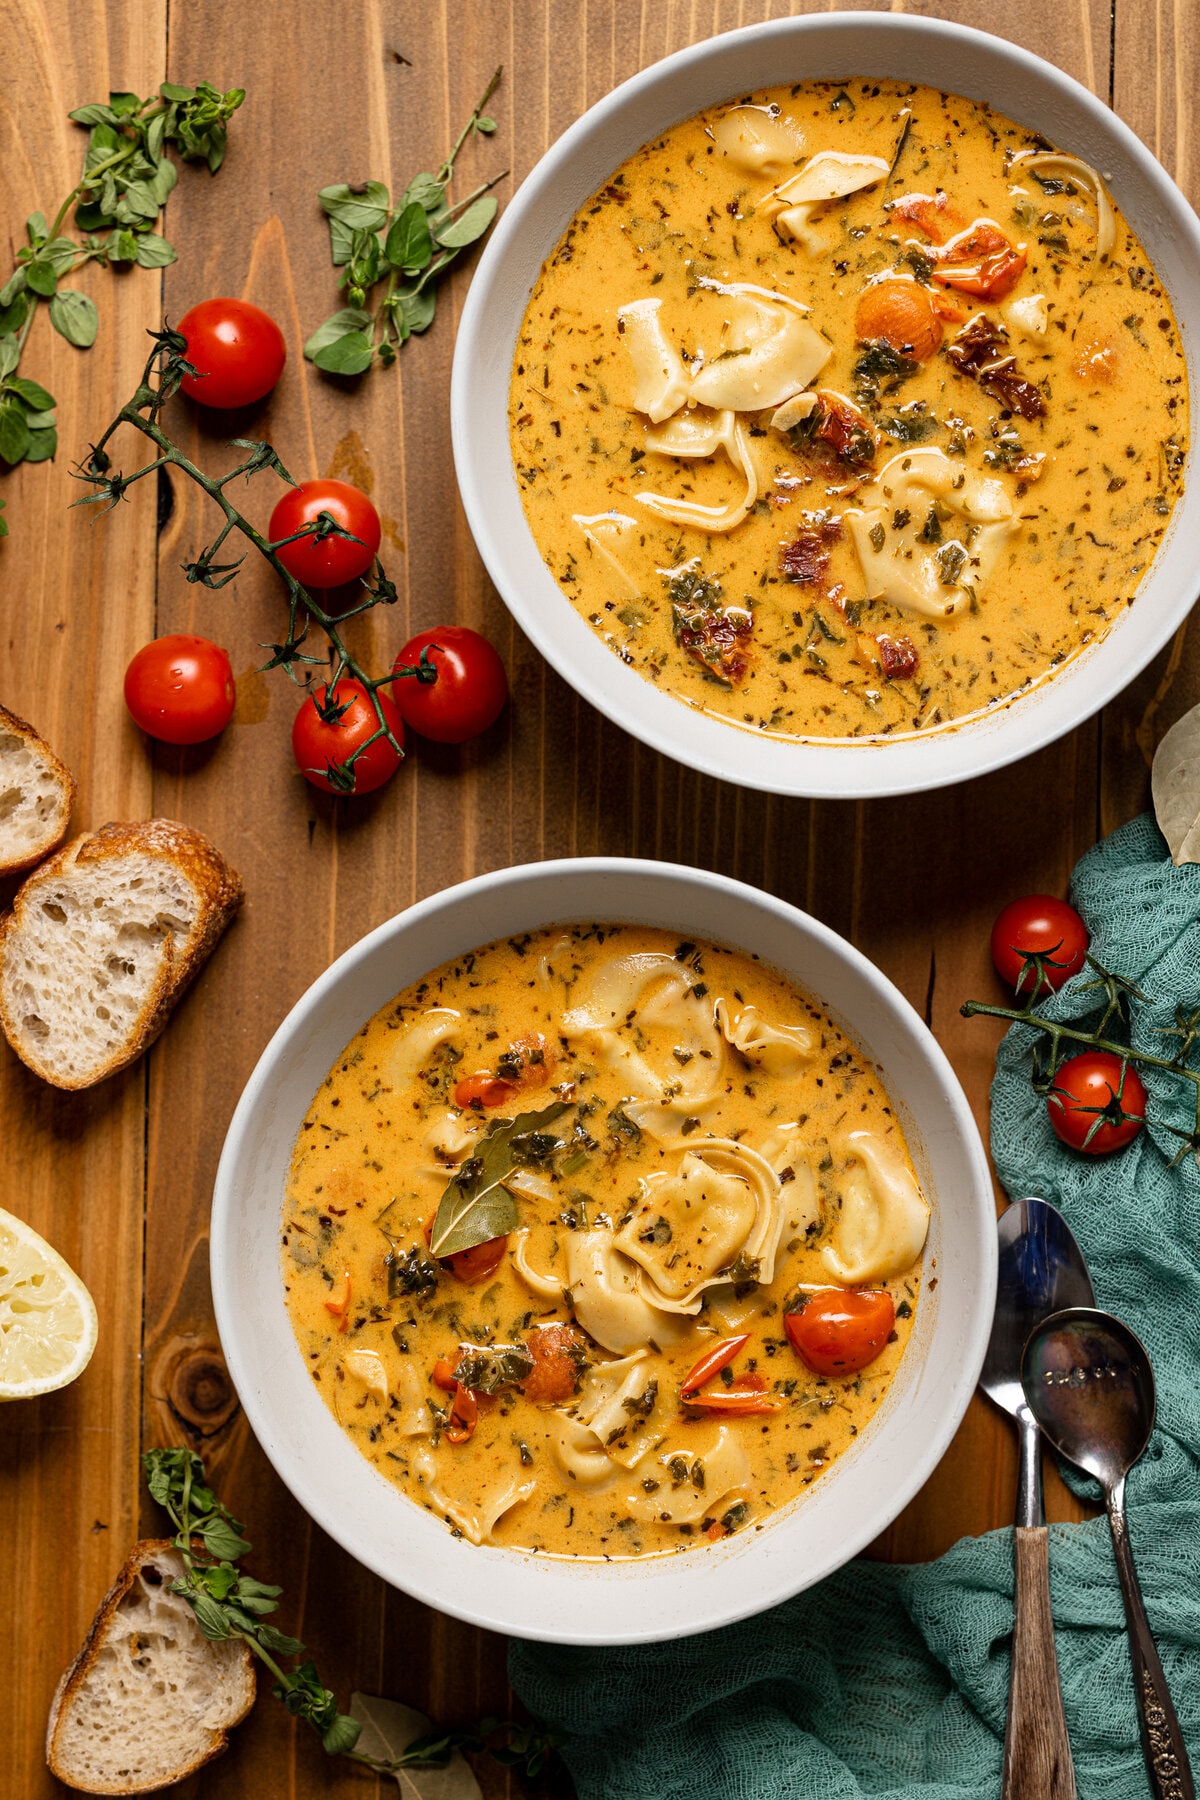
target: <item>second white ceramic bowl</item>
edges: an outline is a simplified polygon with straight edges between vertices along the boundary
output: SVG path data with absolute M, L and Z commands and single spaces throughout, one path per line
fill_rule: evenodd
M 915 736 L 871 743 L 771 740 L 690 708 L 625 666 L 579 616 L 549 573 L 526 522 L 509 451 L 507 406 L 515 343 L 533 284 L 574 212 L 628 156 L 669 126 L 719 101 L 792 80 L 865 76 L 924 83 L 981 100 L 1098 168 L 1169 291 L 1186 350 L 1191 391 L 1190 441 L 1195 442 L 1200 411 L 1200 221 L 1159 164 L 1121 120 L 1076 81 L 1014 44 L 948 21 L 897 14 L 841 13 L 771 21 L 693 45 L 627 81 L 581 117 L 538 163 L 502 216 L 474 275 L 457 335 L 451 402 L 455 463 L 467 517 L 490 575 L 522 629 L 559 672 L 598 709 L 642 741 L 701 771 L 753 788 L 814 797 L 866 797 L 935 788 L 1009 764 L 1073 729 L 1119 692 L 1167 642 L 1189 611 L 1197 592 L 1195 544 L 1200 533 L 1200 487 L 1189 483 L 1136 600 L 1104 638 L 1036 689 L 976 720 Z
M 863 956 L 824 926 L 777 899 L 718 875 L 663 864 L 591 859 L 537 864 L 488 875 L 436 895 L 384 924 L 344 954 L 301 999 L 268 1045 L 235 1111 L 220 1163 L 212 1213 L 211 1268 L 217 1322 L 228 1365 L 253 1430 L 283 1481 L 321 1527 L 361 1562 L 417 1599 L 476 1624 L 527 1638 L 597 1644 L 669 1639 L 721 1625 L 768 1607 L 834 1571 L 884 1530 L 921 1487 L 950 1442 L 974 1390 L 990 1331 L 996 1284 L 996 1223 L 987 1161 L 967 1103 L 935 1039 L 898 991 Z M 561 921 L 634 921 L 741 948 L 777 967 L 819 1000 L 876 1065 L 894 1103 L 932 1212 L 922 1295 L 907 1353 L 873 1423 L 801 1500 L 755 1529 L 677 1556 L 628 1562 L 566 1562 L 508 1549 L 472 1546 L 394 1487 L 364 1459 L 321 1400 L 295 1342 L 284 1301 L 280 1246 L 281 1208 L 292 1149 L 311 1100 L 336 1058 L 366 1020 L 398 992 L 446 960 L 479 945 Z

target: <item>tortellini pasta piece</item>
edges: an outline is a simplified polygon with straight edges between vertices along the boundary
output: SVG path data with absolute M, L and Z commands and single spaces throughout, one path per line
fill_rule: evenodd
M 638 1209 L 613 1240 L 620 1251 L 640 1268 L 636 1288 L 643 1299 L 658 1308 L 689 1315 L 699 1311 L 705 1289 L 736 1278 L 731 1271 L 740 1263 L 748 1279 L 770 1282 L 783 1223 L 781 1184 L 766 1160 L 748 1146 L 729 1139 L 710 1139 L 685 1152 L 675 1169 L 658 1171 L 642 1180 Z
M 868 155 L 853 155 L 835 151 L 823 151 L 813 156 L 801 171 L 768 194 L 755 208 L 773 220 L 778 235 L 801 243 L 810 255 L 819 255 L 826 247 L 824 239 L 810 225 L 811 216 L 821 205 L 875 184 L 889 173 L 890 164 L 886 159 Z
M 726 532 L 735 528 L 746 516 L 758 498 L 758 473 L 746 429 L 732 409 L 715 413 L 697 410 L 681 413 L 659 425 L 648 425 L 644 434 L 647 451 L 682 458 L 708 458 L 723 448 L 745 482 L 742 493 L 719 507 L 640 490 L 637 502 L 656 516 L 675 524 L 699 526 L 710 532 Z
M 747 283 L 722 284 L 702 282 L 728 303 L 722 308 L 724 329 L 718 353 L 692 367 L 689 399 L 695 404 L 753 412 L 776 407 L 810 385 L 832 354 L 831 346 L 806 319 L 808 308 L 784 293 Z
M 812 1058 L 815 1040 L 813 1031 L 806 1025 L 784 1026 L 773 1024 L 765 1020 L 754 1005 L 737 1006 L 720 997 L 715 1006 L 716 1021 L 726 1040 L 749 1062 L 764 1069 L 769 1074 L 787 1078 L 797 1076 Z
M 581 531 L 591 550 L 615 576 L 623 592 L 630 598 L 640 596 L 641 588 L 617 554 L 625 537 L 639 530 L 638 522 L 631 516 L 615 512 L 590 515 L 573 515 L 573 522 Z
M 585 1380 L 575 1405 L 561 1410 L 552 1447 L 561 1467 L 579 1484 L 594 1488 L 615 1478 L 621 1466 L 631 1467 L 651 1448 L 651 1435 L 643 1415 L 654 1403 L 655 1366 L 644 1349 L 613 1362 L 594 1366 Z
M 630 1513 L 641 1522 L 694 1523 L 720 1508 L 724 1501 L 752 1480 L 749 1457 L 739 1438 L 729 1428 L 722 1425 L 709 1449 L 698 1451 L 690 1440 L 687 1446 L 666 1447 L 636 1466 L 643 1481 L 658 1480 L 658 1488 L 649 1494 L 641 1484 L 625 1497 L 624 1503 Z
M 699 1117 L 719 1094 L 724 1071 L 723 1041 L 714 1023 L 712 1009 L 696 996 L 689 973 L 666 953 L 644 952 L 619 955 L 606 962 L 592 980 L 586 994 L 561 1017 L 560 1029 L 570 1042 L 585 1044 L 592 1055 L 609 1067 L 619 1069 L 631 1095 L 652 1103 L 646 1107 L 627 1106 L 628 1115 L 653 1136 L 668 1133 L 690 1115 Z M 634 1024 L 661 1031 L 670 1044 L 658 1066 L 626 1034 Z
M 870 509 L 851 508 L 844 514 L 870 598 L 883 597 L 910 614 L 935 619 L 949 619 L 962 610 L 991 574 L 1003 549 L 1018 528 L 1011 499 L 1000 480 L 968 475 L 939 448 L 903 451 L 888 461 L 874 479 L 882 501 Z M 962 536 L 927 546 L 921 536 L 935 502 L 963 522 Z M 892 522 L 897 515 L 908 517 L 908 523 L 898 530 Z
M 747 173 L 777 179 L 799 160 L 803 147 L 803 134 L 796 123 L 768 107 L 748 105 L 733 108 L 724 113 L 713 129 L 713 138 L 719 152 L 737 167 Z
M 1094 168 L 1079 158 L 1052 150 L 1022 152 L 1013 157 L 1010 166 L 1010 173 L 1022 174 L 1027 170 L 1032 173 L 1039 171 L 1073 180 L 1087 191 L 1095 203 L 1097 215 L 1097 260 L 1104 260 L 1110 255 L 1115 243 L 1116 232 L 1114 212 L 1102 179 Z
M 424 1135 L 423 1147 L 443 1164 L 460 1161 L 472 1147 L 478 1134 L 478 1122 L 474 1121 L 475 1129 L 471 1129 L 469 1119 L 457 1109 L 449 1109 L 436 1117 Z M 444 1179 L 445 1169 L 436 1167 L 428 1172 L 437 1174 Z
M 399 1090 L 415 1079 L 439 1044 L 446 1042 L 452 1043 L 462 1035 L 462 1015 L 454 1009 L 434 1007 L 421 1014 L 403 1030 L 388 1060 L 386 1075 L 389 1085 Z
M 475 1504 L 446 1495 L 437 1482 L 437 1463 L 432 1451 L 423 1447 L 411 1454 L 411 1467 L 423 1496 L 435 1511 L 450 1519 L 471 1544 L 480 1545 L 490 1540 L 498 1522 L 511 1509 L 534 1494 L 537 1484 L 531 1479 L 522 1481 L 518 1472 L 513 1472 L 488 1488 Z
M 822 1262 L 835 1280 L 846 1285 L 890 1279 L 905 1272 L 920 1255 L 927 1237 L 930 1209 L 900 1151 L 869 1131 L 855 1131 L 846 1139 L 846 1149 L 857 1161 L 842 1183 L 841 1209 L 831 1240 L 821 1251 Z
M 647 298 L 628 303 L 617 310 L 619 326 L 633 366 L 636 383 L 633 406 L 656 423 L 668 418 L 686 403 L 689 391 L 687 370 L 678 349 L 667 336 L 661 317 L 661 299 Z
M 647 1298 L 639 1288 L 639 1269 L 618 1248 L 612 1233 L 604 1229 L 570 1232 L 566 1244 L 568 1285 L 578 1323 L 603 1347 L 621 1355 L 654 1343 L 663 1349 L 681 1341 L 689 1331 L 688 1320 L 673 1316 L 674 1310 Z
M 377 1352 L 364 1349 L 356 1349 L 346 1352 L 342 1358 L 342 1366 L 347 1376 L 361 1385 L 385 1407 L 389 1399 L 389 1386 L 387 1374 L 383 1361 Z

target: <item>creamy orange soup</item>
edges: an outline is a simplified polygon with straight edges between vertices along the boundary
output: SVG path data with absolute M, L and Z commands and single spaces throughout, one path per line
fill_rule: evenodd
M 573 605 L 622 661 L 682 701 L 742 727 L 787 738 L 867 738 L 939 728 L 981 713 L 1042 681 L 1105 632 L 1133 601 L 1180 491 L 1188 407 L 1185 361 L 1172 309 L 1146 254 L 1093 169 L 981 104 L 924 87 L 849 79 L 776 88 L 699 114 L 638 151 L 576 214 L 535 286 L 518 340 L 511 387 L 511 447 L 526 516 L 545 561 Z
M 486 946 L 443 967 L 384 1007 L 347 1047 L 312 1101 L 292 1157 L 282 1224 L 283 1282 L 298 1345 L 320 1393 L 354 1443 L 385 1477 L 468 1539 L 572 1557 L 625 1557 L 682 1550 L 762 1523 L 802 1494 L 869 1424 L 903 1356 L 917 1301 L 928 1215 L 895 1114 L 870 1059 L 788 981 L 750 956 L 635 926 L 566 926 Z

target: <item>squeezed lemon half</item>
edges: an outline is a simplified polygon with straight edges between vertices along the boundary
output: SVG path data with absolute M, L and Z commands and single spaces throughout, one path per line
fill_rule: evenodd
M 96 1346 L 98 1327 L 95 1305 L 87 1288 L 58 1252 L 22 1221 L 0 1208 L 0 1401 L 32 1397 L 66 1386 L 84 1370 Z

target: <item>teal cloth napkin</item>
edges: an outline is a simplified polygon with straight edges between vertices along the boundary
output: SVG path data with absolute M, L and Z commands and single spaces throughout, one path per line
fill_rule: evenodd
M 1012 1619 L 1011 1536 L 1007 1529 L 963 1541 L 931 1565 L 891 1566 L 862 1561 L 764 1615 L 717 1632 L 645 1647 L 593 1650 L 512 1642 L 511 1683 L 531 1711 L 566 1733 L 563 1753 L 582 1800 L 824 1800 L 994 1800 L 1000 1779 Z M 1148 1345 L 1159 1388 L 1158 1430 L 1128 1485 L 1132 1536 L 1149 1614 L 1187 1743 L 1200 1749 L 1200 1173 L 1192 1154 L 1168 1171 L 1180 1141 L 1153 1124 L 1116 1158 L 1088 1160 L 1059 1145 L 1027 1077 L 1033 1029 L 1015 1025 L 1002 1043 L 992 1097 L 992 1147 L 997 1170 L 1010 1195 L 1040 1194 L 1061 1207 L 1088 1257 L 1099 1302 L 1125 1319 Z M 1200 865 L 1174 869 L 1152 819 L 1132 821 L 1086 855 L 1075 869 L 1072 892 L 1102 964 L 1134 980 L 1149 998 L 1132 1003 L 1134 1043 L 1160 1054 L 1177 1007 L 1200 1008 Z M 1051 1587 L 1065 1705 L 1081 1800 L 1140 1800 L 1148 1791 L 1139 1745 L 1121 1600 L 1104 1519 L 1050 1528 Z M 1190 1129 L 1191 1085 L 1152 1073 L 1149 1110 Z M 1047 1004 L 1065 1021 L 1092 1017 L 1097 1002 L 1080 975 Z

